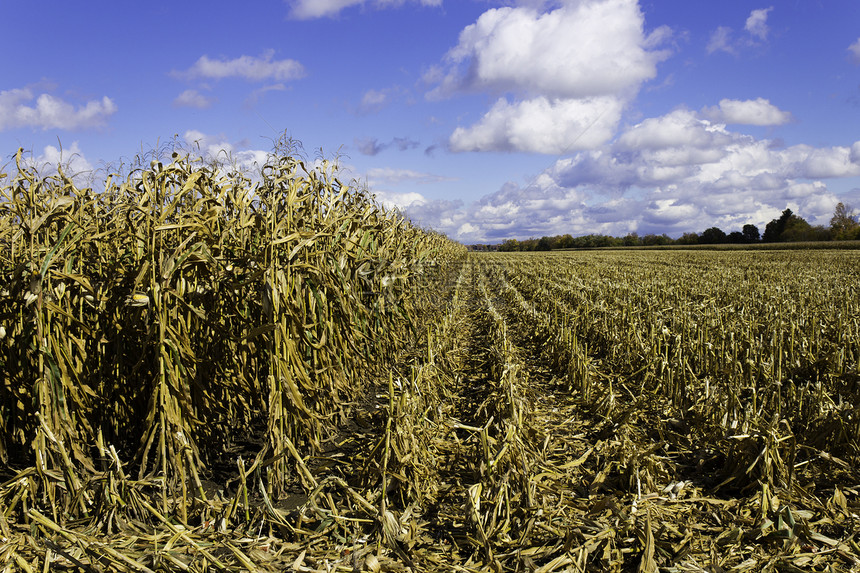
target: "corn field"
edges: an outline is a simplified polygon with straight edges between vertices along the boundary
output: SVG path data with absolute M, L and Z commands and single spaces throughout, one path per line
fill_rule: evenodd
M 257 177 L 180 152 L 107 179 L 104 190 L 80 189 L 64 171 L 42 176 L 19 155 L 0 177 L 0 461 L 0 568 L 11 571 L 660 571 L 848 571 L 860 568 L 860 255 L 853 251 L 782 252 L 606 251 L 467 255 L 464 247 L 384 210 L 366 190 L 341 181 L 334 162 L 308 162 L 294 153 L 273 153 Z

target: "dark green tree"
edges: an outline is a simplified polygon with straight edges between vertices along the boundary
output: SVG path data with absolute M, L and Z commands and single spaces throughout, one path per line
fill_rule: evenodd
M 817 240 L 815 229 L 804 219 L 794 214 L 787 222 L 780 236 L 779 241 L 786 242 L 795 242 Z
M 702 232 L 699 238 L 699 244 L 718 244 L 726 242 L 727 237 L 724 231 L 716 227 L 711 227 Z
M 763 242 L 778 242 L 782 240 L 782 236 L 789 222 L 794 215 L 791 209 L 786 208 L 778 219 L 774 219 L 767 224 L 762 238 Z
M 730 232 L 726 238 L 726 242 L 732 244 L 742 244 L 747 242 L 745 237 L 743 233 L 739 231 Z
M 743 226 L 742 233 L 744 237 L 744 242 L 748 243 L 752 243 L 760 241 L 760 234 L 759 230 L 757 226 L 752 224 L 747 224 Z

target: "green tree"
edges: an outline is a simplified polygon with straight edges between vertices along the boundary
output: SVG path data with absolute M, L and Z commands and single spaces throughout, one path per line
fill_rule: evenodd
M 718 244 L 726 242 L 727 237 L 724 231 L 716 227 L 712 227 L 704 230 L 699 238 L 700 244 Z
M 733 244 L 742 244 L 747 242 L 743 233 L 739 231 L 733 231 L 726 237 L 726 242 Z
M 545 236 L 538 240 L 534 250 L 541 251 L 547 251 L 552 250 L 552 240 L 549 236 Z
M 744 237 L 745 242 L 749 243 L 758 242 L 760 239 L 760 234 L 759 230 L 757 226 L 752 224 L 745 224 L 742 229 L 742 233 Z
M 834 214 L 830 221 L 830 228 L 833 240 L 843 240 L 856 238 L 860 229 L 860 224 L 857 216 L 852 214 L 853 209 L 849 206 L 839 201 L 834 211 Z
M 762 238 L 763 242 L 777 242 L 783 240 L 782 236 L 790 220 L 795 216 L 791 209 L 786 208 L 778 219 L 774 219 L 767 224 Z
M 560 237 L 558 243 L 557 248 L 563 249 L 566 248 L 570 248 L 574 246 L 574 241 L 573 237 L 569 234 L 565 234 Z
M 641 240 L 637 232 L 630 232 L 624 237 L 623 242 L 624 246 L 641 246 Z
M 683 234 L 680 238 L 676 240 L 676 243 L 682 245 L 693 245 L 699 243 L 699 235 L 694 232 L 688 232 Z

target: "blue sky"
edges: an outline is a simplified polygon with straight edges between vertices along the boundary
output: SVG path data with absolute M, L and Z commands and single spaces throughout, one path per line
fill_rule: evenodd
M 5 25 L 0 90 L 0 165 L 10 162 L 19 146 L 31 153 L 31 160 L 47 170 L 60 159 L 83 177 L 175 138 L 216 156 L 221 149 L 250 171 L 284 130 L 302 143 L 308 156 L 337 157 L 344 178 L 366 182 L 385 204 L 401 206 L 415 221 L 468 243 L 567 233 L 666 233 L 672 236 L 717 225 L 728 233 L 749 222 L 762 227 L 787 207 L 814 223 L 826 225 L 838 201 L 860 207 L 860 17 L 854 0 L 741 1 L 641 0 L 285 0 L 240 4 L 217 1 L 124 3 L 96 0 L 85 2 L 1 2 Z

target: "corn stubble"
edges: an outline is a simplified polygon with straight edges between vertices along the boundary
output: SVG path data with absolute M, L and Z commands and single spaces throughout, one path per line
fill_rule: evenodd
M 857 255 L 841 251 L 808 253 L 614 252 L 477 255 L 380 207 L 368 193 L 340 181 L 334 163 L 303 161 L 289 141 L 281 141 L 257 177 L 179 153 L 109 178 L 102 193 L 80 188 L 64 172 L 42 177 L 18 153 L 14 174 L 0 176 L 0 366 L 5 374 L 0 390 L 0 565 L 4 570 L 209 571 L 605 571 L 847 570 L 860 565 L 857 533 L 860 349 Z

